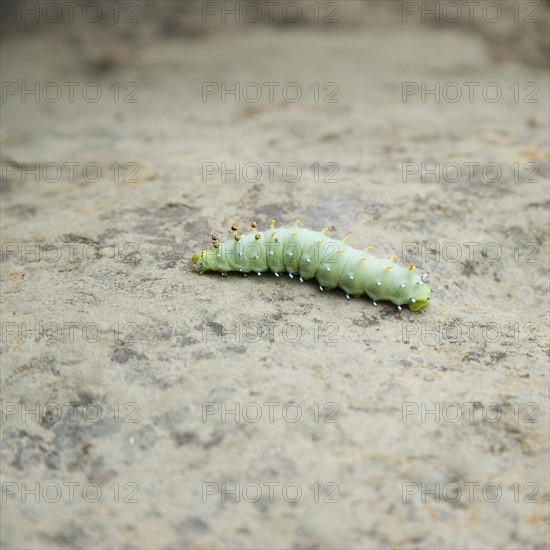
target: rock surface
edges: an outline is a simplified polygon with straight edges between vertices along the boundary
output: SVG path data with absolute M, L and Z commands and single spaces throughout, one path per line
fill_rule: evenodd
M 90 24 L 77 14 L 73 23 L 12 24 L 2 46 L 2 81 L 16 83 L 2 100 L 2 547 L 15 548 L 542 548 L 548 545 L 548 121 L 548 71 L 539 63 L 525 64 L 520 41 L 515 54 L 496 61 L 481 20 L 475 27 L 428 24 L 380 3 L 340 2 L 337 24 L 315 23 L 305 6 L 302 21 L 288 24 L 279 12 L 275 22 L 224 24 L 219 13 L 203 23 L 200 3 L 159 4 L 155 19 L 149 5 L 129 2 L 142 8 L 132 23 Z M 267 227 L 272 217 L 285 226 L 300 218 L 304 227 L 323 228 L 383 258 L 394 254 L 428 272 L 434 292 L 431 305 L 417 314 L 361 299 L 347 301 L 342 292 L 320 293 L 315 284 L 282 278 L 199 275 L 190 258 L 217 232 L 225 239 L 232 223 Z M 547 5 L 531 2 L 539 7 L 536 40 L 543 36 Z M 219 91 L 203 97 L 205 90 L 241 87 L 241 102 Z M 505 10 L 493 33 L 509 24 L 514 12 Z M 439 83 L 440 97 L 421 95 L 423 83 L 431 90 Z M 22 93 L 38 83 L 40 97 Z M 509 36 L 521 33 L 521 23 L 514 24 Z

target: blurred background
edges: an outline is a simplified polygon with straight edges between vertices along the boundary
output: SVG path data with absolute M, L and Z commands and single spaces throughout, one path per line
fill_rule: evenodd
M 2 547 L 10 548 L 548 548 L 548 124 L 549 1 L 499 1 L 284 1 L 75 1 L 2 1 L 1 11 L 2 385 Z M 316 285 L 271 277 L 199 276 L 190 259 L 217 232 L 224 241 L 233 223 L 290 226 L 299 217 L 303 226 L 341 237 L 381 258 L 395 255 L 429 273 L 435 298 L 420 314 L 319 292 Z

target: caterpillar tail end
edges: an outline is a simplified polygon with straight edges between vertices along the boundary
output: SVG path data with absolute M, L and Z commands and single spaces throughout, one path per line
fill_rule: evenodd
M 428 305 L 431 295 L 431 290 L 427 284 L 423 284 L 421 288 L 422 290 L 415 296 L 414 301 L 409 302 L 408 306 L 411 311 L 416 312 L 420 310 L 424 307 Z
M 428 301 L 417 301 L 414 303 L 409 303 L 408 306 L 411 311 L 416 312 L 418 311 L 427 305 L 428 305 Z

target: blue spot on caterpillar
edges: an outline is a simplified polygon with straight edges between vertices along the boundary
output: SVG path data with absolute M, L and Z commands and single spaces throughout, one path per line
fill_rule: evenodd
M 277 276 L 281 273 L 287 272 L 291 278 L 298 276 L 300 281 L 315 278 L 319 284 L 320 290 L 331 290 L 338 287 L 345 292 L 347 298 L 367 294 L 376 307 L 378 301 L 392 301 L 400 311 L 402 305 L 407 305 L 411 311 L 417 311 L 427 305 L 432 292 L 425 282 L 427 275 L 419 275 L 413 272 L 414 266 L 400 267 L 396 265 L 397 256 L 387 260 L 375 258 L 365 250 L 357 250 L 346 244 L 347 237 L 342 240 L 335 240 L 326 235 L 328 228 L 318 232 L 298 227 L 300 220 L 296 221 L 296 227 L 275 229 L 273 219 L 270 230 L 262 232 L 257 231 L 255 222 L 251 223 L 252 230 L 240 236 L 236 225 L 232 225 L 233 239 L 221 244 L 216 234 L 212 235 L 213 249 L 205 249 L 193 256 L 192 261 L 201 268 L 201 274 L 207 271 L 217 271 L 225 275 L 231 271 L 260 274 L 269 270 Z

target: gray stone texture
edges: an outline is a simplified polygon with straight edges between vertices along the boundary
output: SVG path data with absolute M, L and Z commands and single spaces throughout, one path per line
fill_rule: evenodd
M 273 21 L 223 23 L 219 13 L 203 21 L 202 2 L 128 2 L 140 9 L 134 16 L 121 4 L 120 23 L 113 22 L 112 2 L 102 3 L 105 17 L 96 24 L 83 19 L 79 4 L 72 23 L 65 11 L 59 23 L 23 21 L 10 14 L 2 24 L 1 80 L 20 87 L 2 102 L 2 533 L 2 548 L 513 548 L 548 548 L 548 390 L 548 2 L 534 2 L 536 23 L 515 22 L 514 2 L 501 2 L 502 20 L 491 24 L 476 10 L 473 22 L 422 21 L 421 10 L 434 3 L 404 3 L 419 11 L 403 22 L 403 3 L 341 1 L 333 24 L 314 22 L 314 2 L 302 2 L 302 20 L 290 24 L 277 6 Z M 417 314 L 361 299 L 347 301 L 341 292 L 320 293 L 316 285 L 286 278 L 200 275 L 190 259 L 215 232 L 227 239 L 231 224 L 267 226 L 271 220 L 329 231 L 382 258 L 395 254 L 430 274 L 433 302 Z M 265 93 L 258 102 L 200 95 L 204 83 L 259 83 Z M 202 174 L 204 163 L 280 163 L 271 182 L 265 165 L 260 178 Z M 458 83 L 465 96 L 459 101 L 416 94 L 402 98 L 403 83 Z M 22 85 L 77 82 L 72 103 L 65 83 L 60 102 L 20 94 Z M 315 180 L 311 164 L 337 163 L 336 183 Z M 286 181 L 279 166 L 296 162 L 304 169 L 299 182 Z M 250 489 L 237 504 L 234 495 L 204 494 L 223 485 Z M 303 99 L 292 103 L 280 95 L 287 82 L 300 83 Z M 465 163 L 496 164 L 502 174 L 477 169 L 470 179 Z M 491 81 L 502 90 L 502 98 L 491 103 L 481 93 Z M 81 97 L 86 83 L 103 91 L 95 104 Z M 53 164 L 74 163 L 76 172 L 56 179 Z M 85 163 L 98 163 L 102 177 L 82 172 Z M 281 83 L 270 103 L 263 82 Z M 440 165 L 440 182 L 419 170 Z M 324 84 L 337 83 L 336 103 L 322 101 L 332 89 Z M 239 403 L 241 418 L 221 414 Z M 313 101 L 313 84 L 319 82 L 321 101 Z M 416 166 L 419 172 L 404 178 L 402 170 Z M 456 182 L 451 162 L 464 169 Z M 470 103 L 467 83 L 478 83 Z M 28 168 L 39 162 L 38 182 Z M 470 500 L 466 483 L 478 483 Z M 23 487 L 40 490 L 22 498 Z M 303 497 L 291 503 L 297 485 Z M 494 486 L 503 493 L 492 503 Z M 90 503 L 98 486 L 102 497 Z M 440 488 L 441 496 L 422 489 Z

